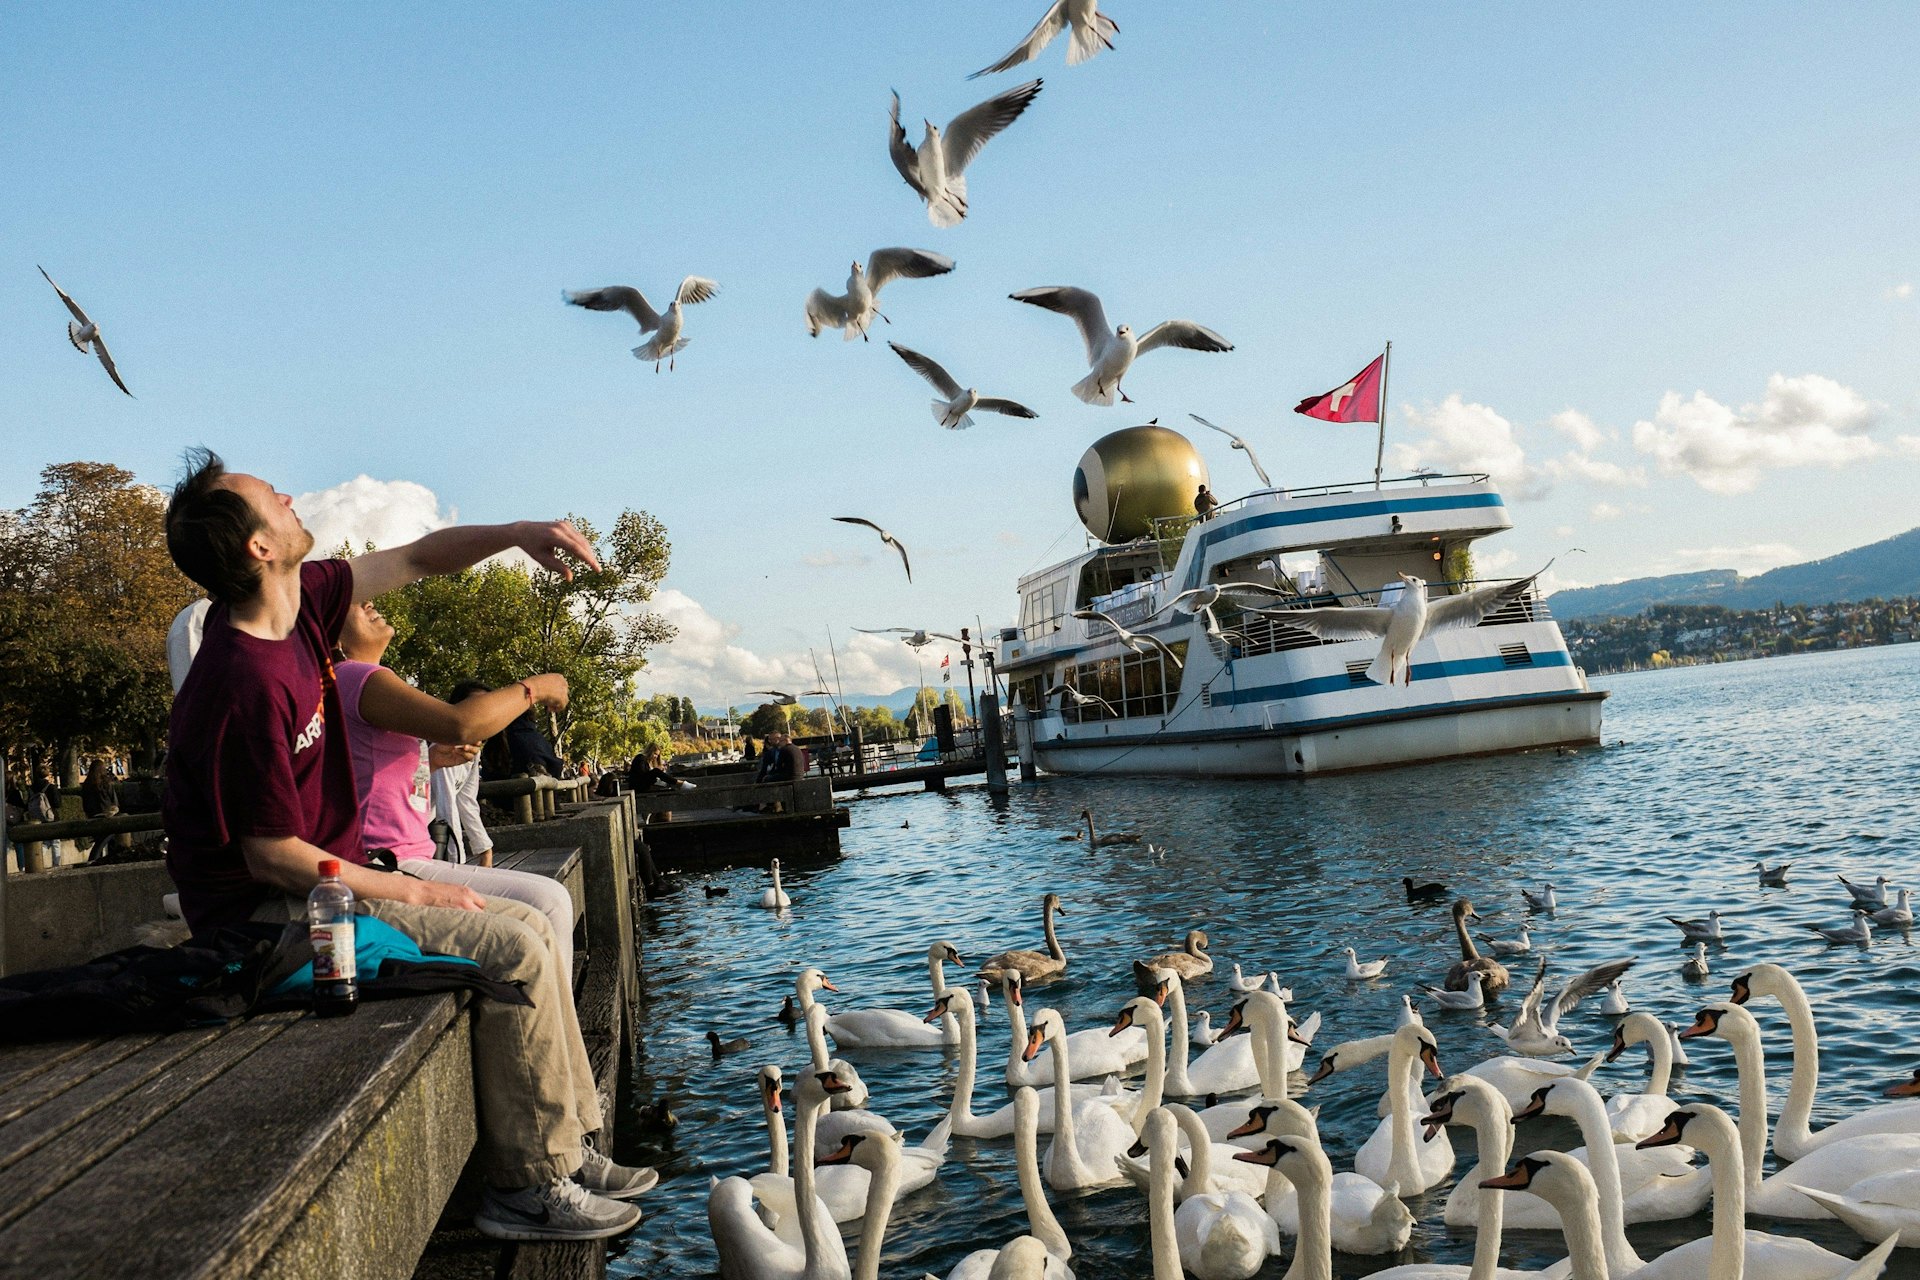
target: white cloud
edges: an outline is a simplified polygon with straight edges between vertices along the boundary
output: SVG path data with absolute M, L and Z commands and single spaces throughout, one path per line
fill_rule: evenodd
M 1590 510 L 1591 517 L 1596 520 L 1611 520 L 1620 518 L 1624 513 L 1620 508 L 1605 502 L 1594 503 Z
M 643 694 L 668 693 L 689 697 L 702 707 L 737 706 L 745 710 L 766 700 L 749 692 L 758 689 L 776 689 L 797 693 L 817 685 L 813 660 L 804 649 L 782 654 L 762 654 L 736 642 L 740 627 L 720 621 L 695 599 L 674 588 L 662 587 L 651 601 L 651 609 L 679 628 L 673 641 L 652 651 L 635 684 Z M 838 651 L 839 684 L 850 695 L 886 693 L 918 682 L 914 655 L 897 636 L 855 634 L 841 642 Z M 817 649 L 821 670 L 832 680 L 834 667 L 823 642 Z M 929 678 L 943 651 L 929 647 Z
M 450 506 L 443 515 L 437 496 L 425 486 L 406 480 L 379 481 L 363 474 L 354 479 L 321 491 L 300 495 L 294 499 L 294 509 L 315 539 L 315 555 L 329 555 L 345 543 L 358 553 L 368 542 L 381 549 L 412 542 L 426 533 L 456 523 L 458 513 Z
M 1663 574 L 1700 571 L 1710 569 L 1732 569 L 1744 576 L 1752 576 L 1783 565 L 1803 561 L 1808 556 L 1788 544 L 1762 543 L 1734 547 L 1680 548 L 1660 558 L 1651 574 Z
M 1635 448 L 1653 457 L 1664 472 L 1690 475 L 1702 488 L 1730 495 L 1753 489 L 1764 470 L 1819 465 L 1838 468 L 1879 454 L 1880 448 L 1867 434 L 1878 421 L 1879 408 L 1855 391 L 1826 377 L 1811 374 L 1790 378 L 1777 373 L 1769 377 L 1762 401 L 1735 410 L 1697 390 L 1689 400 L 1672 391 L 1664 395 L 1653 420 L 1636 422 L 1632 432 Z
M 1580 453 L 1570 453 L 1545 462 L 1545 470 L 1559 480 L 1579 480 L 1605 487 L 1644 487 L 1647 482 L 1646 471 L 1640 467 L 1627 467 Z
M 1552 416 L 1547 424 L 1550 428 L 1574 441 L 1580 452 L 1589 454 L 1613 438 L 1598 427 L 1588 415 L 1577 410 L 1568 409 Z
M 1476 548 L 1473 554 L 1473 569 L 1475 578 L 1489 578 L 1498 577 L 1518 563 L 1518 552 L 1504 548 L 1484 551 Z
M 854 567 L 866 566 L 872 563 L 872 558 L 865 553 L 851 553 L 835 551 L 822 551 L 804 554 L 801 561 L 808 567 L 819 568 Z
M 1914 296 L 1915 288 L 1912 282 L 1903 282 L 1892 287 L 1888 291 L 1888 297 L 1897 300 L 1911 300 Z
M 1894 444 L 1898 451 L 1909 456 L 1920 457 L 1920 436 L 1904 435 L 1896 438 Z
M 1486 472 L 1513 498 L 1523 500 L 1543 497 L 1551 482 L 1536 469 L 1529 465 L 1512 423 L 1487 406 L 1463 401 L 1457 392 L 1438 405 L 1420 411 L 1409 406 L 1403 411 L 1413 428 L 1428 433 L 1425 439 L 1393 446 L 1393 466 L 1408 471 L 1423 464 L 1447 473 Z

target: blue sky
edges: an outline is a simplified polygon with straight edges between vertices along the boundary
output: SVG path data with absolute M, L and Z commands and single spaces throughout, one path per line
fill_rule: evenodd
M 1290 405 L 1346 379 L 1392 338 L 1391 459 L 1495 468 L 1519 527 L 1484 550 L 1518 571 L 1576 544 L 1589 551 L 1555 567 L 1563 584 L 1722 564 L 1752 570 L 1866 543 L 1920 523 L 1920 299 L 1912 138 L 1920 134 L 1912 6 L 1334 6 L 1111 4 L 1119 47 L 1070 70 L 1059 42 L 1028 69 L 967 83 L 1027 31 L 1042 2 L 951 4 L 420 7 L 106 6 L 10 13 L 0 51 L 0 429 L 7 443 L 0 504 L 23 504 L 42 464 L 79 457 L 106 459 L 163 482 L 184 445 L 203 442 L 330 512 L 353 531 L 575 511 L 605 523 L 625 504 L 660 515 L 676 545 L 666 604 L 686 634 L 658 663 L 658 681 L 710 703 L 792 677 L 826 628 L 1006 621 L 1016 576 L 1078 544 L 1067 488 L 1080 451 L 1107 430 L 1197 412 L 1249 436 L 1280 483 L 1313 484 L 1370 472 L 1372 431 L 1298 419 Z M 969 220 L 933 229 L 885 155 L 887 91 L 897 87 L 914 132 L 1030 75 L 1047 81 L 1036 105 L 974 162 Z M 1096 289 L 1115 321 L 1200 320 L 1238 344 L 1233 354 L 1153 353 L 1128 377 L 1135 407 L 1089 408 L 1066 392 L 1085 367 L 1071 323 L 1004 298 L 1052 282 Z M 806 338 L 800 304 L 815 284 L 839 289 L 850 260 L 893 243 L 951 253 L 952 276 L 893 285 L 873 344 Z M 688 272 L 716 277 L 722 295 L 688 313 L 689 346 L 671 374 L 637 363 L 631 322 L 563 307 L 560 290 L 624 282 L 662 297 Z M 948 434 L 929 420 L 927 388 L 885 349 L 892 337 L 1042 414 Z M 100 319 L 137 401 L 127 401 L 66 342 L 40 263 Z M 885 554 L 832 516 L 863 513 L 899 533 L 917 553 L 911 589 Z M 901 650 L 863 641 L 847 686 L 911 674 Z M 1223 494 L 1250 486 L 1243 460 L 1195 427 Z

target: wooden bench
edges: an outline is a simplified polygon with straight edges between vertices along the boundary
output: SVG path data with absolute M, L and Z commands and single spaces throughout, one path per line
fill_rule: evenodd
M 364 1004 L 351 1018 L 321 1021 L 301 1013 L 264 1014 L 213 1028 L 0 1047 L 0 1275 L 70 1277 L 411 1276 L 472 1151 L 476 1137 L 467 996 L 443 994 Z M 620 939 L 609 939 L 598 953 L 577 952 L 577 1003 L 608 1117 L 612 1118 L 622 1028 L 618 984 Z M 604 1245 L 491 1246 L 497 1274 L 595 1276 L 604 1272 Z M 512 856 L 521 869 L 555 875 L 580 895 L 579 850 L 540 848 Z

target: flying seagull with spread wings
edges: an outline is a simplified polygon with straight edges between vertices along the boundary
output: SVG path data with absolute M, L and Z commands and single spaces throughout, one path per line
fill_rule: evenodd
M 1091 372 L 1071 388 L 1074 395 L 1088 404 L 1112 405 L 1118 400 L 1132 402 L 1119 385 L 1137 357 L 1163 346 L 1209 352 L 1233 351 L 1233 344 L 1216 332 L 1189 320 L 1172 320 L 1159 323 L 1137 339 L 1129 324 L 1110 328 L 1100 298 L 1088 290 L 1066 286 L 1046 286 L 1013 293 L 1009 298 L 1072 317 L 1078 326 L 1085 343 Z
M 1034 79 L 964 111 L 949 122 L 944 131 L 926 119 L 924 140 L 917 152 L 908 142 L 900 121 L 900 99 L 895 92 L 890 115 L 889 149 L 894 165 L 911 188 L 926 202 L 930 221 L 937 227 L 952 227 L 965 218 L 968 211 L 966 169 L 986 143 L 1016 120 L 1040 93 L 1043 81 Z
M 1403 684 L 1410 684 L 1410 653 L 1425 637 L 1436 632 L 1474 627 L 1531 588 L 1539 574 L 1428 602 L 1425 580 L 1413 575 L 1399 574 L 1405 589 L 1391 607 L 1324 607 L 1311 609 L 1262 611 L 1277 622 L 1309 632 L 1326 641 L 1379 637 L 1382 642 L 1380 651 L 1364 674 L 1375 683 L 1392 684 L 1398 675 Z
M 1101 706 L 1110 714 L 1117 717 L 1121 714 L 1109 701 L 1096 695 L 1084 694 L 1069 683 L 1063 683 L 1044 691 L 1043 698 L 1050 701 L 1054 697 L 1063 693 L 1069 697 L 1076 706 L 1083 707 L 1091 705 Z
M 1205 585 L 1179 593 L 1155 610 L 1154 615 L 1176 610 L 1200 616 L 1209 634 L 1219 634 L 1220 629 L 1214 608 L 1223 596 L 1238 594 L 1257 594 L 1273 597 L 1286 597 L 1288 592 L 1276 587 L 1254 582 L 1228 582 Z
M 1036 412 L 1012 400 L 995 397 L 981 397 L 975 388 L 964 388 L 937 362 L 897 343 L 889 342 L 889 346 L 906 364 L 929 382 L 943 396 L 932 401 L 933 418 L 943 427 L 957 430 L 975 425 L 970 413 L 972 409 L 1032 420 L 1038 417 Z
M 844 294 L 834 295 L 816 287 L 806 300 L 805 315 L 810 336 L 817 337 L 823 328 L 842 328 L 847 342 L 857 336 L 867 341 L 867 331 L 874 317 L 892 323 L 877 307 L 880 290 L 894 279 L 927 278 L 952 272 L 955 265 L 953 258 L 923 249 L 892 247 L 873 251 L 864 267 L 857 259 L 852 263 Z
M 856 517 L 832 517 L 834 521 L 867 527 L 878 533 L 883 542 L 897 551 L 902 561 L 909 584 L 912 580 L 911 568 L 907 550 L 895 536 L 877 524 L 867 519 Z
M 1574 1052 L 1574 1045 L 1557 1029 L 1561 1016 L 1573 1009 L 1586 997 L 1602 990 L 1625 974 L 1634 962 L 1630 959 L 1612 961 L 1587 970 L 1568 981 L 1549 1005 L 1544 1002 L 1547 959 L 1542 957 L 1535 978 L 1511 1027 L 1493 1024 L 1490 1029 L 1504 1040 L 1514 1052 L 1531 1057 L 1558 1056 Z
M 786 692 L 774 690 L 758 690 L 747 692 L 757 695 L 765 695 L 771 697 L 774 705 L 795 705 L 797 701 L 796 695 Z
M 1167 645 L 1153 636 L 1136 633 L 1127 629 L 1100 610 L 1088 609 L 1074 612 L 1073 617 L 1081 619 L 1101 622 L 1113 630 L 1116 638 L 1123 646 L 1135 653 L 1144 653 L 1151 648 L 1159 651 L 1176 670 L 1182 669 L 1182 662 Z
M 646 343 L 632 350 L 637 359 L 654 362 L 656 374 L 663 359 L 673 369 L 673 357 L 690 341 L 683 336 L 683 306 L 704 302 L 717 295 L 718 285 L 713 280 L 691 275 L 684 279 L 664 313 L 656 311 L 639 290 L 628 286 L 610 286 L 593 290 L 563 292 L 563 298 L 569 304 L 596 311 L 626 311 L 637 320 L 641 332 L 654 335 Z
M 1118 33 L 1118 25 L 1097 9 L 1097 0 L 1055 0 L 1040 20 L 1021 42 L 999 61 L 970 75 L 969 80 L 1001 72 L 1035 59 L 1060 33 L 1071 28 L 1067 65 L 1078 65 L 1113 47 L 1112 36 Z
M 38 268 L 43 276 L 54 289 L 73 318 L 67 326 L 70 343 L 81 353 L 95 355 L 117 387 L 130 397 L 131 393 L 118 373 L 112 357 L 103 339 L 98 325 L 93 322 L 86 313 L 42 268 Z
M 1198 423 L 1228 437 L 1232 448 L 1245 453 L 1249 462 L 1263 486 L 1269 489 L 1273 487 L 1271 481 L 1249 443 L 1241 437 L 1229 430 L 1219 426 L 1196 414 L 1189 413 L 1189 417 Z
M 853 628 L 857 631 L 866 634 L 899 634 L 910 648 L 917 649 L 923 648 L 937 639 L 957 644 L 967 643 L 960 638 L 944 633 L 932 632 L 922 629 L 895 627 L 882 629 Z

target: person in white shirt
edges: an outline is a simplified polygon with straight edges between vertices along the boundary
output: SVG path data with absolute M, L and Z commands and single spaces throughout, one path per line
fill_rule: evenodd
M 169 628 L 166 649 L 173 691 L 177 694 L 186 678 L 188 671 L 201 644 L 206 618 L 211 605 L 211 599 L 202 598 L 179 611 Z
M 480 767 L 477 758 L 466 763 L 438 769 L 432 774 L 431 793 L 435 817 L 447 824 L 450 834 L 446 854 L 448 861 L 491 867 L 492 863 L 492 842 L 483 822 L 479 801 Z M 451 693 L 449 702 L 455 704 L 477 694 L 489 692 L 488 687 L 480 682 L 471 680 L 460 683 Z

